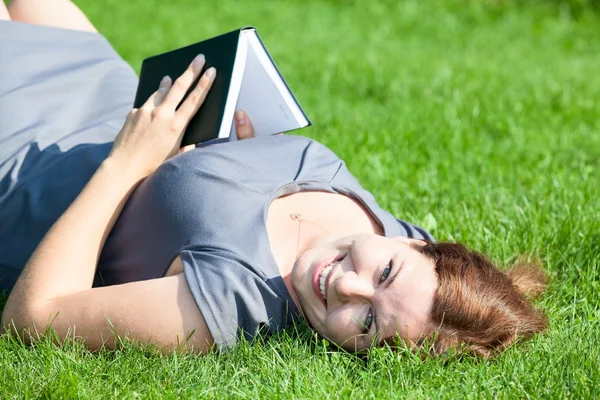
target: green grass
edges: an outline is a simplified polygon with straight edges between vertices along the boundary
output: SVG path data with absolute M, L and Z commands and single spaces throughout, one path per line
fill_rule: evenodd
M 249 24 L 256 25 L 278 65 L 315 125 L 299 133 L 321 140 L 347 161 L 349 168 L 384 206 L 403 219 L 425 226 L 439 239 L 461 241 L 486 253 L 503 265 L 527 253 L 541 259 L 550 279 L 548 294 L 538 303 L 550 316 L 550 330 L 489 362 L 470 358 L 421 360 L 406 353 L 377 348 L 367 359 L 340 352 L 300 327 L 300 334 L 286 333 L 251 344 L 245 343 L 225 354 L 204 356 L 163 355 L 129 344 L 124 351 L 89 353 L 77 342 L 57 348 L 47 340 L 29 348 L 8 337 L 0 337 L 0 398 L 44 397 L 49 398 L 392 398 L 597 398 L 600 394 L 600 203 L 600 68 L 600 14 L 594 1 L 484 1 L 310 1 L 262 2 L 216 1 L 85 1 L 77 2 L 129 63 L 138 70 L 144 57 Z

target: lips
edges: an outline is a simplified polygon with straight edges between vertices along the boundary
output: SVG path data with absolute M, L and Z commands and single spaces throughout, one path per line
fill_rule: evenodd
M 319 262 L 316 266 L 313 271 L 312 278 L 312 285 L 315 295 L 327 310 L 327 305 L 325 299 L 324 299 L 320 289 L 320 278 L 323 271 L 326 267 L 335 262 L 343 259 L 344 255 L 339 255 L 327 258 Z M 327 294 L 327 291 L 331 275 L 331 272 L 327 278 L 325 290 Z

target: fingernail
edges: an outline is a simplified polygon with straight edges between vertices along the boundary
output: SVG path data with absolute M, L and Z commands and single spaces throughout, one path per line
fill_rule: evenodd
M 170 80 L 171 80 L 169 76 L 167 75 L 168 76 L 164 76 L 160 82 L 160 86 L 167 86 L 165 85 L 169 84 Z
M 205 73 L 206 77 L 210 78 L 214 77 L 216 71 L 214 67 L 210 67 Z
M 237 124 L 240 125 L 244 125 L 246 121 L 245 120 L 245 116 L 243 111 L 237 111 L 235 114 L 235 119 Z
M 202 54 L 200 54 L 196 56 L 193 61 L 193 64 L 197 66 L 202 64 L 204 62 L 205 58 L 206 57 Z

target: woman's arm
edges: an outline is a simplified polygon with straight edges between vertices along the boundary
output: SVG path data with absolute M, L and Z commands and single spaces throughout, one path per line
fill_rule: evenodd
M 203 57 L 198 57 L 172 86 L 169 79 L 163 80 L 159 89 L 139 110 L 132 110 L 116 139 L 109 157 L 105 160 L 78 197 L 48 232 L 33 254 L 12 291 L 2 315 L 2 325 L 28 339 L 27 328 L 33 336 L 36 328 L 41 334 L 49 323 L 61 337 L 67 336 L 70 330 L 86 339 L 90 348 L 99 348 L 105 341 L 110 346 L 114 345 L 113 334 L 128 335 L 134 339 L 153 342 L 171 348 L 182 342 L 195 330 L 190 340 L 203 352 L 212 346 L 212 339 L 187 287 L 182 275 L 103 288 L 91 288 L 99 255 L 107 237 L 131 192 L 137 184 L 151 173 L 164 161 L 177 153 L 185 128 L 202 103 L 214 79 L 215 69 L 209 69 L 181 106 L 176 109 L 187 90 L 198 77 L 204 64 Z

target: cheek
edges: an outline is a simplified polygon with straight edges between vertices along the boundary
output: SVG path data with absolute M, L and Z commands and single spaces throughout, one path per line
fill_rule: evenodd
M 358 352 L 364 350 L 364 339 L 362 334 L 359 334 L 355 327 L 348 328 L 348 324 L 341 322 L 328 322 L 319 333 L 324 337 L 330 341 L 350 352 Z
M 324 337 L 333 342 L 346 348 L 346 344 L 350 341 L 354 343 L 355 341 L 351 339 L 357 335 L 357 331 L 351 312 L 335 312 L 328 315 L 322 327 L 317 331 Z

